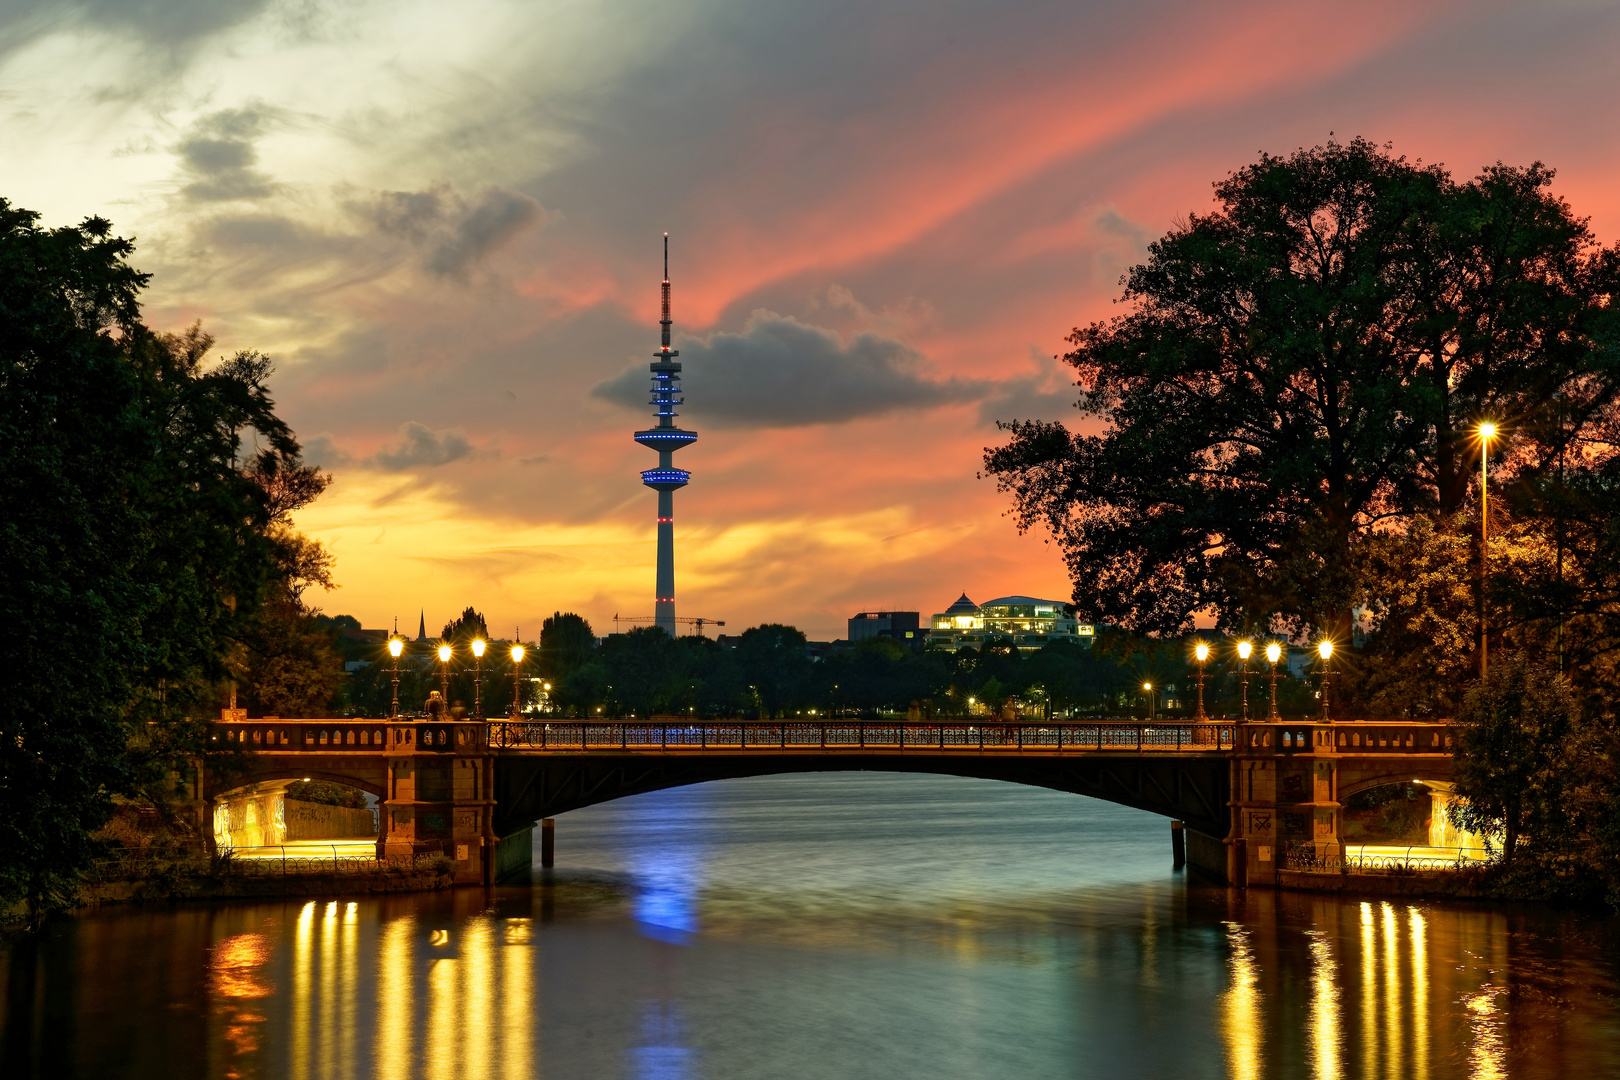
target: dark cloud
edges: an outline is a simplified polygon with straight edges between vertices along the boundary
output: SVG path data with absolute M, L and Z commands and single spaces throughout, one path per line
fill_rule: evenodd
M 331 433 L 321 432 L 302 441 L 302 457 L 306 463 L 327 469 L 331 469 L 351 464 L 353 457 L 338 446 Z
M 1074 386 L 1073 371 L 1053 357 L 1045 354 L 1035 354 L 1037 372 L 1029 376 L 1009 379 L 1001 383 L 993 394 L 981 403 L 979 413 L 981 423 L 992 424 L 998 421 L 1027 420 L 1064 421 L 1076 419 L 1075 405 L 1079 398 L 1079 390 Z
M 250 108 L 222 110 L 199 120 L 175 148 L 185 170 L 194 179 L 182 190 L 189 199 L 202 202 L 262 198 L 274 192 L 275 186 L 270 177 L 254 168 L 258 157 L 254 142 L 266 129 L 272 118 L 265 110 Z
M 922 373 L 923 356 L 904 343 L 869 332 L 856 334 L 847 343 L 835 332 L 761 309 L 752 315 L 740 334 L 716 333 L 706 339 L 684 339 L 680 344 L 684 386 L 695 405 L 690 415 L 731 427 L 782 427 L 832 423 L 901 410 L 927 408 L 977 398 L 984 393 L 985 385 L 974 380 L 931 380 Z M 595 397 L 638 408 L 645 407 L 649 378 L 645 365 L 637 365 L 591 390 Z
M 437 433 L 417 422 L 407 422 L 400 429 L 402 440 L 398 447 L 377 452 L 367 463 L 388 471 L 404 471 L 417 468 L 441 466 L 472 455 L 474 451 L 465 434 L 459 430 L 449 429 Z
M 461 276 L 474 264 L 545 218 L 544 208 L 532 198 L 520 192 L 496 186 L 487 187 L 470 203 L 445 185 L 421 192 L 386 192 L 368 207 L 369 215 L 385 233 L 406 238 L 421 250 L 423 266 L 438 276 L 452 277 Z

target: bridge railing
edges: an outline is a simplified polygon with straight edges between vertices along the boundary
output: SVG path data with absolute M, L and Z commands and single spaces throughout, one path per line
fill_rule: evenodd
M 1202 752 L 1233 749 L 1235 726 L 1229 723 L 991 723 L 830 720 L 821 722 L 781 721 L 680 722 L 655 720 L 622 722 L 565 721 L 537 722 L 498 721 L 489 723 L 489 745 L 494 748 L 567 751 L 621 749 L 774 751 L 869 750 L 960 752 L 1039 750 L 1054 751 L 1155 751 Z

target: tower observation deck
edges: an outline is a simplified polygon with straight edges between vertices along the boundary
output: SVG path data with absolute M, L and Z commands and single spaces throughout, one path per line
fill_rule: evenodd
M 680 354 L 670 348 L 672 327 L 668 265 L 668 235 L 664 233 L 664 275 L 662 283 L 661 345 L 650 368 L 652 380 L 651 401 L 657 421 L 655 428 L 635 432 L 634 440 L 659 454 L 658 467 L 640 472 L 642 483 L 658 492 L 657 551 L 654 623 L 674 638 L 676 634 L 673 537 L 673 493 L 689 483 L 690 473 L 672 465 L 673 452 L 695 441 L 698 434 L 675 427 L 675 407 L 683 403 L 679 388 L 681 365 L 674 359 Z

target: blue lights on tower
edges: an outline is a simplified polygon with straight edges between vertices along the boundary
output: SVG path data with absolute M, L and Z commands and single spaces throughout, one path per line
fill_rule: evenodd
M 655 604 L 655 624 L 665 630 L 673 639 L 676 635 L 674 581 L 673 532 L 673 492 L 686 485 L 690 478 L 690 472 L 673 467 L 671 456 L 673 452 L 695 441 L 698 434 L 675 427 L 676 406 L 683 404 L 680 388 L 681 365 L 675 361 L 678 351 L 671 349 L 670 284 L 668 270 L 668 233 L 664 237 L 664 276 L 662 287 L 661 345 L 650 368 L 652 378 L 651 401 L 657 421 L 656 427 L 634 433 L 635 441 L 659 453 L 658 467 L 640 472 L 642 483 L 658 492 L 657 557 Z

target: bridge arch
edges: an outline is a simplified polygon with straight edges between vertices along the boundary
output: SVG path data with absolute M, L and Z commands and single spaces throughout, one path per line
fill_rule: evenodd
M 849 755 L 736 755 L 680 757 L 594 754 L 569 757 L 498 756 L 495 769 L 496 829 L 502 836 L 544 818 L 626 797 L 717 780 L 812 772 L 890 772 L 952 776 L 1002 781 L 1083 795 L 1186 821 L 1189 827 L 1222 838 L 1229 830 L 1230 769 L 1227 758 L 1191 756 L 1121 759 L 964 756 L 960 758 L 895 754 Z

